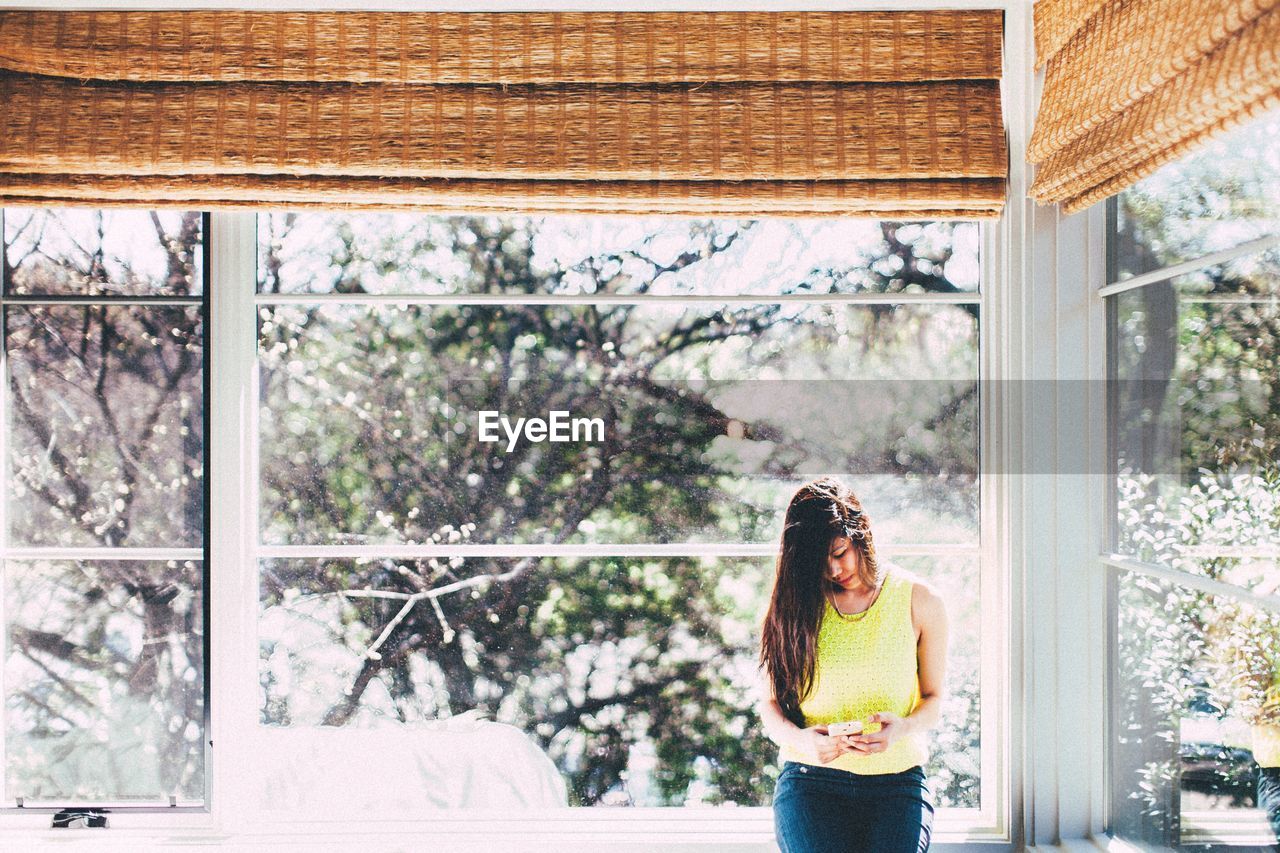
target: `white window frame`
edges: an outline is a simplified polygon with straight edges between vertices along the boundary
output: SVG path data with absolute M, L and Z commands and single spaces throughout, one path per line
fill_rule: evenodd
M 1107 540 L 1098 560 L 1099 569 L 1108 583 L 1107 606 L 1114 614 L 1119 591 L 1119 578 L 1124 575 L 1136 575 L 1164 581 L 1179 587 L 1234 600 L 1271 612 L 1280 612 L 1280 597 L 1256 593 L 1246 588 L 1179 570 L 1163 563 L 1143 561 L 1110 549 L 1114 540 Z M 1276 841 L 1262 810 L 1241 808 L 1227 811 L 1209 810 L 1180 811 L 1182 837 L 1187 843 L 1269 847 Z M 1230 247 L 1121 280 L 1111 278 L 1115 270 L 1106 271 L 1103 285 L 1098 288 L 1098 296 L 1104 300 L 1174 279 L 1187 274 L 1260 253 L 1280 246 L 1280 232 L 1249 240 Z M 1239 296 L 1231 301 L 1266 303 L 1274 302 L 1273 298 Z M 1113 198 L 1108 205 L 1117 203 Z
M 1032 65 L 1031 0 L 741 0 L 732 4 L 675 0 L 557 0 L 553 3 L 524 0 L 374 0 L 358 5 L 346 0 L 133 0 L 135 9 L 213 8 L 506 11 L 541 10 L 806 10 L 999 9 L 1005 11 L 1004 105 L 1010 152 L 1009 206 L 1000 221 L 983 227 L 979 372 L 987 391 L 982 404 L 980 445 L 986 473 L 981 496 L 981 596 L 993 619 L 983 620 L 982 744 L 984 811 L 975 822 L 936 826 L 934 850 L 1009 850 L 1037 844 L 1104 845 L 1106 786 L 1105 576 L 1095 568 L 1103 546 L 1105 477 L 1091 474 L 1067 477 L 1023 473 L 1036 470 L 1100 471 L 1104 451 L 1103 412 L 1090 412 L 1081 431 L 1076 415 L 1025 397 L 1018 380 L 1104 379 L 1101 282 L 1105 222 L 1100 206 L 1070 218 L 1036 206 L 1025 197 L 1030 175 L 1024 158 L 1038 89 Z M 361 844 L 376 836 L 389 844 L 431 838 L 433 845 L 482 850 L 505 841 L 532 849 L 531 842 L 559 851 L 664 849 L 762 851 L 775 849 L 769 809 L 701 810 L 580 810 L 563 820 L 487 820 L 484 814 L 363 827 L 245 823 L 252 806 L 236 775 L 255 747 L 243 734 L 258 727 L 257 647 L 256 483 L 250 482 L 256 435 L 255 337 L 253 325 L 256 236 L 252 213 L 214 213 L 208 239 L 212 241 L 211 392 L 211 571 L 212 782 L 206 814 L 113 814 L 112 824 L 137 842 L 182 838 L 258 843 Z M 46 831 L 48 815 L 0 816 L 0 840 L 67 841 L 66 831 Z M 0 0 L 0 8 L 119 8 L 119 2 Z
M 169 546 L 13 546 L 9 541 L 7 484 L 12 480 L 12 462 L 7 444 L 9 399 L 7 348 L 0 346 L 0 436 L 0 572 L 8 571 L 5 562 L 134 560 L 154 562 L 191 561 L 200 564 L 202 582 L 210 573 L 209 543 L 199 547 Z M 205 249 L 200 268 L 204 277 L 199 294 L 183 296 L 48 294 L 6 295 L 0 286 L 0 345 L 6 340 L 6 307 L 13 305 L 66 306 L 82 305 L 115 307 L 144 306 L 197 309 L 201 312 L 206 347 L 201 350 L 201 389 L 209 389 L 210 357 L 213 342 L 210 324 L 212 309 L 209 252 Z M 85 807 L 128 810 L 128 822 L 139 826 L 174 827 L 201 827 L 206 822 L 200 808 L 185 804 L 167 809 L 161 802 L 145 805 L 102 802 Z M 9 828 L 22 829 L 49 826 L 56 809 L 45 802 L 0 801 L 0 842 Z M 202 770 L 206 792 L 211 784 L 211 752 L 206 731 Z M 8 661 L 7 627 L 0 629 L 0 661 Z M 7 626 L 4 585 L 0 582 L 0 626 Z M 210 215 L 202 216 L 202 239 L 207 247 Z M 0 768 L 6 767 L 6 738 L 0 736 Z M 3 668 L 0 664 L 0 697 L 7 697 Z M 201 590 L 200 600 L 205 613 L 210 613 Z M 0 229 L 4 228 L 4 208 L 0 205 Z M 202 489 L 202 499 L 210 493 L 207 481 Z M 212 459 L 206 435 L 205 456 Z M 203 703 L 211 712 L 210 696 Z M 205 533 L 211 530 L 206 518 Z

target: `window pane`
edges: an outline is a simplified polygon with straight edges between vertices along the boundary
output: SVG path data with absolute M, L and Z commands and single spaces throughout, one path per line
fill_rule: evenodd
M 202 216 L 197 212 L 21 208 L 6 208 L 3 212 L 4 228 L 5 292 L 12 295 L 42 294 L 119 296 L 126 295 L 199 295 L 203 286 Z
M 1118 196 L 1117 229 L 1113 239 L 1120 280 L 1195 258 L 1257 238 L 1280 232 L 1280 113 L 1271 113 L 1230 134 L 1207 143 L 1191 155 L 1169 165 Z
M 1280 573 L 1280 379 L 1280 255 L 1272 252 L 1115 296 L 1116 386 L 1120 550 L 1140 558 L 1249 587 L 1272 589 Z
M 472 218 L 395 214 L 271 213 L 259 217 L 259 287 L 263 293 L 478 293 L 755 294 L 853 292 L 977 291 L 979 231 L 977 223 L 882 223 L 866 220 L 682 220 L 665 217 L 618 217 Z
M 1112 753 L 1114 831 L 1120 838 L 1174 848 L 1213 840 L 1271 847 L 1277 837 L 1260 808 L 1280 810 L 1280 617 L 1230 599 L 1206 594 L 1140 575 L 1120 575 L 1115 644 L 1116 688 Z
M 204 686 L 201 563 L 124 561 L 66 562 L 9 560 L 4 563 L 7 652 L 4 675 L 5 691 L 6 804 L 22 796 L 30 806 L 42 801 L 149 801 L 168 805 L 171 795 L 181 804 L 198 804 L 204 800 Z
M 200 547 L 203 539 L 203 332 L 200 308 L 190 307 L 24 305 L 6 307 L 5 317 L 10 397 L 5 427 L 9 430 L 11 476 L 7 491 L 11 545 L 87 545 Z
M 261 752 L 272 757 L 262 771 L 262 801 L 333 814 L 382 815 L 410 807 L 637 805 L 770 804 L 778 749 L 764 736 L 753 704 L 758 632 L 774 571 L 772 559 L 601 558 L 506 560 L 266 560 L 261 563 Z M 953 638 L 948 703 L 933 742 L 932 785 L 942 806 L 979 806 L 979 607 L 976 557 L 901 559 L 895 565 L 932 579 L 948 602 Z M 405 604 L 423 590 L 439 590 L 436 599 Z M 335 791 L 327 767 L 347 780 Z M 367 761 L 372 743 L 380 760 Z
M 453 541 L 459 536 L 473 542 L 773 542 L 786 502 L 802 479 L 842 471 L 865 483 L 863 498 L 887 541 L 977 542 L 977 319 L 972 305 L 857 306 L 772 304 L 747 307 L 707 307 L 674 305 L 590 306 L 263 307 L 260 314 L 262 533 L 265 542 L 294 544 Z M 564 443 L 509 437 L 519 417 L 550 420 L 552 411 L 602 422 Z M 489 412 L 490 441 L 481 441 L 481 411 Z

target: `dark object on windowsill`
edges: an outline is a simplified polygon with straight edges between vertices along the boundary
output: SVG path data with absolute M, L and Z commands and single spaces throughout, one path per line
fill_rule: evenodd
M 94 809 L 61 810 L 53 816 L 52 828 L 108 828 L 108 821 L 105 810 Z

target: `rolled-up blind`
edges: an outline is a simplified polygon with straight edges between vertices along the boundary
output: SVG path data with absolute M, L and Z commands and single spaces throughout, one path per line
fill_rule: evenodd
M 862 214 L 881 216 L 994 216 L 1002 209 L 1007 158 L 1000 106 L 1001 13 L 940 11 L 884 13 L 484 13 L 0 12 L 0 203 L 181 205 L 203 208 L 257 204 L 442 210 L 688 212 L 707 215 Z
M 1045 68 L 1043 94 L 1027 156 L 1040 166 L 1029 194 L 1043 203 L 1061 202 L 1067 212 L 1076 212 L 1134 183 L 1220 131 L 1227 130 L 1280 103 L 1280 0 L 1040 0 L 1035 7 L 1037 65 Z

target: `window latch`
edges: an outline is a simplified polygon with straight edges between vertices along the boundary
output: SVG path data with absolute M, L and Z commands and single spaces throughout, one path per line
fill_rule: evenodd
M 76 809 L 60 811 L 53 816 L 52 828 L 108 828 L 108 820 L 104 809 Z

